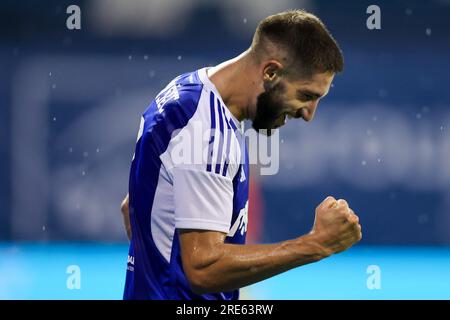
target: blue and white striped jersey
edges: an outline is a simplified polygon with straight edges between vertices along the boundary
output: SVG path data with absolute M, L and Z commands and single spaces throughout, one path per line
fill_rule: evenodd
M 184 74 L 176 78 L 160 93 L 143 114 L 130 172 L 129 188 L 132 235 L 128 259 L 124 299 L 238 299 L 239 291 L 199 295 L 191 291 L 182 266 L 179 241 L 177 229 L 197 229 L 219 231 L 227 234 L 226 243 L 244 244 L 247 229 L 248 191 L 249 173 L 247 152 L 241 125 L 226 107 L 213 83 L 207 78 L 206 67 L 197 71 Z

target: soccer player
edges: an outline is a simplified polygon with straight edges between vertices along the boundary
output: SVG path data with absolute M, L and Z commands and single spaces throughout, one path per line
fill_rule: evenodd
M 210 68 L 205 68 L 178 76 L 159 94 L 143 114 L 130 173 L 129 193 L 121 205 L 128 233 L 131 238 L 124 295 L 124 299 L 238 299 L 240 288 L 268 278 L 293 268 L 317 261 L 347 249 L 360 240 L 362 236 L 358 218 L 345 200 L 328 197 L 315 210 L 315 221 L 310 233 L 281 243 L 246 245 L 249 173 L 246 145 L 243 141 L 242 120 L 250 119 L 255 130 L 275 129 L 283 125 L 288 118 L 313 120 L 319 100 L 327 94 L 335 74 L 343 71 L 343 57 L 338 45 L 324 25 L 316 16 L 301 10 L 293 10 L 267 17 L 259 23 L 250 48 L 237 57 Z M 180 161 L 180 154 L 198 148 L 207 151 L 201 161 Z M 206 139 L 198 138 L 198 127 L 202 133 L 210 132 Z

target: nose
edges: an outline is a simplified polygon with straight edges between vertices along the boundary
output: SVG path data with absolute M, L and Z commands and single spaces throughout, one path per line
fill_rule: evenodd
M 311 102 L 308 106 L 303 107 L 299 110 L 301 113 L 301 115 L 305 121 L 309 122 L 310 121 L 313 119 L 317 108 L 318 102 L 319 101 L 313 101 L 315 102 Z

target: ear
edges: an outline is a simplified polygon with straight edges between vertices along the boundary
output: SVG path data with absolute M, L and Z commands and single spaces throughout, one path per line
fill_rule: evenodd
M 263 65 L 263 70 L 262 68 L 263 75 L 263 79 L 264 83 L 269 83 L 273 85 L 274 85 L 280 81 L 281 77 L 281 73 L 283 69 L 283 65 L 279 62 L 276 60 L 267 60 Z

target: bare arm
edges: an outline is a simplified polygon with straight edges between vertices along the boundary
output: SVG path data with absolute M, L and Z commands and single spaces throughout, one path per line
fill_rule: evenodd
M 345 250 L 361 239 L 361 229 L 356 216 L 343 200 L 337 201 L 330 196 L 316 209 L 316 221 L 312 231 L 307 235 L 294 239 L 275 244 L 249 245 L 224 244 L 225 234 L 213 231 L 187 230 L 180 230 L 180 239 L 183 268 L 194 292 L 201 293 L 227 291 L 243 287 L 260 281 L 299 266 L 318 261 L 333 254 Z
M 123 218 L 124 224 L 127 234 L 129 241 L 131 238 L 131 227 L 129 213 L 129 195 L 127 194 L 121 204 L 121 211 Z
M 206 231 L 182 230 L 180 234 L 183 266 L 189 281 L 194 292 L 201 293 L 228 291 L 246 286 L 263 280 L 296 267 L 317 261 L 330 255 L 331 253 L 317 245 L 313 237 L 309 235 L 297 239 L 274 244 L 250 245 L 242 245 L 224 244 L 225 233 Z

